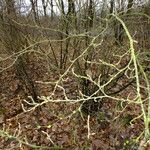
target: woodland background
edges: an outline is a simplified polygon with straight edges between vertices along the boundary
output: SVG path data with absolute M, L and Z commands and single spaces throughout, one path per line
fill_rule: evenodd
M 89 150 L 150 150 L 150 42 L 150 0 L 140 0 L 28 0 L 1 0 L 0 3 L 0 149 L 13 150 L 23 149 L 24 150 L 39 149 L 50 150 L 48 149 L 80 150 L 84 149 Z

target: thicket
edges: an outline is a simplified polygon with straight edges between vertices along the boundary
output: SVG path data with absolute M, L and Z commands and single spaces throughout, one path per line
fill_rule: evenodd
M 96 116 L 100 122 L 104 120 L 111 125 L 111 122 L 116 121 L 121 118 L 122 114 L 127 114 L 122 122 L 131 127 L 139 121 L 142 126 L 131 147 L 136 146 L 136 148 L 143 149 L 149 148 L 150 142 L 150 48 L 149 41 L 150 43 L 150 2 L 146 2 L 140 5 L 132 0 L 117 2 L 111 0 L 110 2 L 104 1 L 101 2 L 92 0 L 86 1 L 76 0 L 78 1 L 71 0 L 65 1 L 61 0 L 55 1 L 48 1 L 42 0 L 42 4 L 38 7 L 39 1 L 30 0 L 30 6 L 31 10 L 25 5 L 25 1 L 6 0 L 0 3 L 0 76 L 9 70 L 13 69 L 19 82 L 16 89 L 12 95 L 19 96 L 21 106 L 21 110 L 15 117 L 35 111 L 39 129 L 42 128 L 39 115 L 43 108 L 51 106 L 56 103 L 64 104 L 62 106 L 67 108 L 70 105 L 77 106 L 68 114 L 63 116 L 60 120 L 64 118 L 73 118 L 87 120 L 87 141 L 89 142 L 92 136 L 90 120 Z M 1 124 L 0 135 L 4 138 L 17 141 L 20 148 L 24 145 L 37 149 L 50 149 L 47 145 L 45 146 L 30 143 L 27 138 L 21 136 L 21 130 L 20 125 L 13 134 L 9 133 L 9 128 L 6 124 L 7 118 Z M 110 110 L 106 109 L 104 114 L 104 105 L 106 101 L 115 106 L 116 112 L 107 117 L 105 113 L 109 114 Z M 52 88 L 49 94 L 45 95 L 40 91 L 40 87 L 47 86 Z M 130 106 L 139 110 L 132 115 L 128 115 L 126 109 Z M 56 144 L 51 138 L 46 130 L 41 131 L 46 135 L 52 146 L 61 146 Z M 36 78 L 34 76 L 36 65 L 38 69 L 39 62 L 43 64 Z M 46 79 L 47 74 L 58 78 L 53 80 Z M 126 147 L 131 141 L 127 141 L 122 145 L 122 149 Z M 68 94 L 68 89 L 73 88 L 74 92 Z M 65 82 L 70 82 L 70 87 L 66 87 Z M 32 61 L 35 63 L 33 68 L 30 67 Z M 60 116 L 59 112 L 56 108 L 55 113 Z M 48 124 L 44 126 L 48 129 L 51 128 Z M 39 78 L 40 74 L 42 74 L 43 78 Z M 4 103 L 2 96 L 0 101 Z M 86 147 L 90 149 L 89 143 Z M 0 85 L 3 86 L 3 80 Z M 42 7 L 41 13 L 39 8 Z M 4 115 L 5 113 L 1 108 Z

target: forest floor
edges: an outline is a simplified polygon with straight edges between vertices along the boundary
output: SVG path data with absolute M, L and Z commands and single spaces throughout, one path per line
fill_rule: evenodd
M 140 136 L 143 130 L 143 120 L 140 119 L 133 122 L 132 125 L 130 121 L 138 115 L 141 111 L 139 105 L 128 105 L 122 108 L 118 102 L 112 100 L 106 99 L 102 102 L 103 104 L 100 110 L 89 117 L 85 114 L 81 114 L 78 110 L 79 110 L 80 103 L 60 102 L 55 103 L 53 102 L 49 102 L 39 107 L 28 112 L 24 112 L 22 108 L 23 101 L 26 95 L 28 95 L 28 91 L 25 91 L 24 85 L 20 81 L 17 77 L 14 69 L 12 67 L 6 71 L 2 72 L 0 76 L 0 136 L 0 150 L 17 150 L 21 149 L 25 150 L 40 149 L 35 146 L 41 146 L 41 149 L 51 149 L 78 150 L 90 149 L 91 150 L 132 150 L 137 149 L 137 145 L 134 142 L 135 139 Z M 37 81 L 49 82 L 50 81 L 56 81 L 59 77 L 58 73 L 47 72 L 45 65 L 42 60 L 28 62 L 28 70 L 33 70 L 28 72 L 31 76 L 33 80 L 36 85 L 39 96 L 49 96 L 53 89 L 53 86 L 49 84 L 43 84 Z M 66 91 L 67 95 L 70 99 L 77 99 L 77 89 L 78 87 L 76 82 L 73 78 L 68 76 L 64 82 L 64 87 Z M 57 89 L 54 98 L 57 99 L 62 99 L 64 96 L 61 89 Z M 129 89 L 123 91 L 120 96 L 127 96 L 128 92 L 135 89 L 131 87 L 127 88 Z M 87 136 L 90 131 L 90 137 Z

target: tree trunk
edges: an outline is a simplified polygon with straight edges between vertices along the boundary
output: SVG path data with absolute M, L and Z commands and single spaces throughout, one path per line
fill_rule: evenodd
M 42 4 L 44 15 L 44 17 L 47 17 L 47 9 L 46 11 L 47 7 L 45 0 L 42 0 Z
M 54 9 L 53 6 L 54 8 L 53 1 L 53 0 L 51 0 L 51 20 L 55 19 L 54 18 Z
M 38 25 L 39 21 L 37 10 L 37 0 L 30 0 L 32 8 L 33 15 L 35 23 L 37 23 Z
M 90 0 L 89 4 L 88 15 L 89 19 L 88 20 L 88 24 L 89 28 L 92 28 L 93 27 L 94 15 L 94 8 L 93 4 L 94 6 L 93 0 Z

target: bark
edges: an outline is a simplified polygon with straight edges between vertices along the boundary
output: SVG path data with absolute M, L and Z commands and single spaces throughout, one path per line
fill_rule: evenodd
M 42 0 L 42 4 L 44 15 L 46 18 L 47 16 L 47 9 L 46 11 L 47 7 L 47 5 L 45 1 L 46 0 Z
M 94 6 L 93 0 L 90 0 L 89 4 L 89 8 L 88 13 L 89 19 L 88 20 L 89 28 L 92 28 L 93 27 L 94 15 L 94 8 L 93 4 Z
M 51 20 L 55 19 L 54 18 L 54 10 L 53 5 L 54 7 L 53 2 L 53 0 L 51 0 Z
M 38 25 L 39 21 L 37 10 L 37 0 L 30 0 L 32 8 L 32 9 L 34 20 Z
M 65 1 L 61 0 L 61 15 L 65 15 L 64 2 Z
M 114 7 L 115 5 L 114 0 L 111 0 L 110 3 L 110 13 L 111 15 L 114 11 Z

